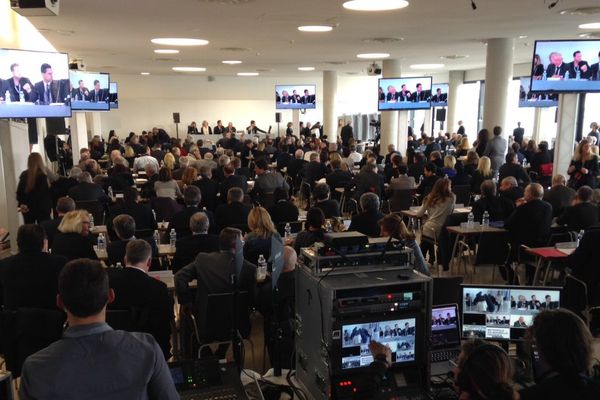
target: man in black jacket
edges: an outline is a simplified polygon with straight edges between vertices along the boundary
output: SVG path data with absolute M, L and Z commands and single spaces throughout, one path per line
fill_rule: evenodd
M 505 221 L 512 213 L 515 207 L 514 203 L 505 197 L 496 195 L 496 184 L 491 180 L 485 180 L 481 185 L 481 198 L 474 203 L 472 209 L 475 219 L 478 222 L 482 221 L 483 214 L 486 210 L 488 212 L 490 221 Z
M 229 226 L 242 225 L 246 225 L 251 207 L 243 203 L 244 198 L 244 194 L 240 188 L 235 187 L 230 189 L 229 190 L 227 196 L 227 204 L 223 204 L 218 207 L 216 211 L 216 220 L 218 224 L 217 231 L 219 231 Z
M 172 296 L 168 292 L 166 284 L 147 275 L 151 263 L 152 253 L 151 247 L 145 240 L 132 240 L 127 243 L 125 259 L 125 268 L 121 269 L 112 268 L 108 270 L 110 287 L 115 291 L 115 301 L 108 306 L 108 310 L 126 310 L 133 311 L 133 323 L 135 331 L 151 333 L 161 348 L 166 359 L 170 358 L 170 348 L 171 326 L 174 320 Z
M 77 202 L 78 201 L 97 201 L 102 204 L 109 204 L 111 200 L 103 190 L 101 186 L 93 183 L 91 176 L 88 172 L 82 172 L 78 179 L 79 183 L 75 186 L 69 189 L 68 196 Z
M 199 207 L 205 207 L 206 209 L 214 212 L 216 208 L 217 202 L 217 193 L 219 193 L 219 185 L 216 181 L 212 180 L 212 172 L 210 166 L 204 164 L 200 169 L 200 174 L 201 178 L 193 183 L 192 185 L 196 186 L 200 189 L 202 196 L 202 200 Z
M 304 154 L 303 150 L 299 149 L 294 153 L 294 159 L 290 160 L 287 167 L 287 175 L 295 181 L 298 176 L 303 177 L 304 166 L 308 163 L 304 159 Z
M 108 243 L 107 246 L 108 265 L 116 266 L 119 263 L 124 263 L 126 252 L 126 247 L 129 242 L 136 239 L 135 236 L 136 227 L 135 220 L 130 215 L 122 214 L 117 216 L 112 220 L 116 235 L 118 240 L 113 240 Z M 151 247 L 153 256 L 158 258 L 158 250 L 156 244 L 150 235 L 146 239 Z
M 360 198 L 360 203 L 361 213 L 353 216 L 348 231 L 357 231 L 371 237 L 380 237 L 380 230 L 378 222 L 380 220 L 385 216 L 379 211 L 380 201 L 378 196 L 373 193 L 364 193 Z
M 176 252 L 173 260 L 172 269 L 174 273 L 193 261 L 198 253 L 210 253 L 218 250 L 218 236 L 213 234 L 208 234 L 209 226 L 209 220 L 205 213 L 201 212 L 197 212 L 190 217 L 189 228 L 192 234 L 176 240 Z
M 524 196 L 524 191 L 518 184 L 517 180 L 512 176 L 508 176 L 501 180 L 499 191 L 499 195 L 507 198 L 514 203 L 515 203 Z
M 157 226 L 152 210 L 148 205 L 141 203 L 139 194 L 135 188 L 128 187 L 123 190 L 123 201 L 117 203 L 111 207 L 106 223 L 107 225 L 107 229 L 110 240 L 116 240 L 117 238 L 111 223 L 115 217 L 121 214 L 125 214 L 130 215 L 134 219 L 137 230 L 155 230 Z
M 289 222 L 294 222 L 298 221 L 299 216 L 299 212 L 298 207 L 289 200 L 289 196 L 287 191 L 282 188 L 277 188 L 274 193 L 274 204 L 268 210 L 268 211 L 274 224 Z
M 566 180 L 564 176 L 559 173 L 552 178 L 552 188 L 544 193 L 544 201 L 548 202 L 553 207 L 553 217 L 556 217 L 562 214 L 565 208 L 570 206 L 576 194 L 576 193 L 573 189 L 566 186 Z
M 357 200 L 360 198 L 362 194 L 369 192 L 374 193 L 378 196 L 381 197 L 384 187 L 384 178 L 378 174 L 378 169 L 374 159 L 370 159 L 355 177 L 353 181 L 354 188 L 353 197 Z
M 231 163 L 223 167 L 224 179 L 220 185 L 220 194 L 219 196 L 220 202 L 225 203 L 227 202 L 227 193 L 229 189 L 233 187 L 237 187 L 241 188 L 243 192 L 247 192 L 247 181 L 246 177 L 239 175 L 235 175 L 235 169 Z
M 423 180 L 419 184 L 416 191 L 418 195 L 424 196 L 428 194 L 431 190 L 436 182 L 439 178 L 437 174 L 437 166 L 433 163 L 428 163 L 425 167 L 423 175 Z
M 352 180 L 352 175 L 349 171 L 345 171 L 341 169 L 342 161 L 336 158 L 336 159 L 331 160 L 330 164 L 333 170 L 331 173 L 326 176 L 326 182 L 329 186 L 331 190 L 335 190 L 335 188 L 345 188 L 349 186 Z
M 319 157 L 319 153 L 314 152 L 310 154 L 310 159 L 309 163 L 304 166 L 304 177 L 306 182 L 310 184 L 311 188 L 314 188 L 316 182 L 325 177 L 327 173 L 327 169 L 324 164 L 320 162 Z
M 66 197 L 62 197 L 58 199 L 56 207 L 57 217 L 51 220 L 42 221 L 39 225 L 43 228 L 47 238 L 48 242 L 48 247 L 52 249 L 53 238 L 58 232 L 58 227 L 63 217 L 67 212 L 75 210 L 75 203 L 72 198 Z
M 523 167 L 519 164 L 517 154 L 513 152 L 508 152 L 505 157 L 506 163 L 501 166 L 499 170 L 499 180 L 502 181 L 506 177 L 511 176 L 515 178 L 519 186 L 525 186 L 531 182 L 531 180 L 529 176 Z
M 342 127 L 340 135 L 342 140 L 342 145 L 346 148 L 349 144 L 350 139 L 354 139 L 353 134 L 352 121 L 349 121 Z
M 324 214 L 326 219 L 329 219 L 333 217 L 341 217 L 340 206 L 337 200 L 330 199 L 330 190 L 329 186 L 325 183 L 321 183 L 316 185 L 313 193 L 316 200 L 316 204 L 314 206 L 321 209 Z
M 565 208 L 564 212 L 558 217 L 556 221 L 558 225 L 565 225 L 569 231 L 575 231 L 584 230 L 598 223 L 598 207 L 591 202 L 593 193 L 593 190 L 588 186 L 581 186 L 578 190 L 572 206 Z
M 33 308 L 56 309 L 56 300 L 58 275 L 67 261 L 66 257 L 48 254 L 47 243 L 43 229 L 39 225 L 29 224 L 20 226 L 17 234 L 18 254 L 0 260 L 0 295 L 4 295 L 0 299 L 5 308 L 13 310 L 20 308 Z
M 198 212 L 205 212 L 209 220 L 209 225 L 215 228 L 209 230 L 212 233 L 217 233 L 214 214 L 210 211 L 202 209 L 199 205 L 200 205 L 202 199 L 202 195 L 199 188 L 196 186 L 190 185 L 184 191 L 184 201 L 186 208 L 171 217 L 169 227 L 171 229 L 175 229 L 178 238 L 190 235 L 189 223 L 191 216 Z

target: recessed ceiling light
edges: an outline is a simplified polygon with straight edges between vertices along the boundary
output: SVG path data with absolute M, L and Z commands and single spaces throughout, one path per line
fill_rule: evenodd
M 298 70 L 301 71 L 314 71 L 315 69 L 315 67 L 298 67 Z
M 178 54 L 180 51 L 176 49 L 156 49 L 155 48 L 154 53 L 161 54 Z
M 260 74 L 257 72 L 238 72 L 237 75 L 240 76 L 257 76 Z
M 440 69 L 444 67 L 446 65 L 442 64 L 433 63 L 429 64 L 416 64 L 410 65 L 411 70 L 412 69 L 423 70 Z
M 206 71 L 206 68 L 202 67 L 173 67 L 172 70 L 180 72 L 202 72 Z
M 140 74 L 146 76 L 151 74 L 148 72 L 141 72 Z
M 600 29 L 600 22 L 597 22 L 593 23 L 588 23 L 578 25 L 579 29 Z
M 366 59 L 380 59 L 389 57 L 391 55 L 388 53 L 364 53 L 360 54 L 357 54 L 357 58 Z
M 241 62 L 243 61 L 236 60 L 226 60 L 222 61 L 223 64 L 234 65 L 243 63 Z
M 328 32 L 333 30 L 333 26 L 321 25 L 308 25 L 306 26 L 300 26 L 299 25 L 298 30 L 304 32 Z
M 160 45 L 173 46 L 201 46 L 206 45 L 210 42 L 204 39 L 186 38 L 155 38 L 151 40 L 152 43 Z
M 579 37 L 584 38 L 588 38 L 592 36 L 592 34 L 590 33 L 582 33 L 578 35 Z
M 407 0 L 351 0 L 343 2 L 343 7 L 347 9 L 359 11 L 383 11 L 400 9 L 408 6 L 409 4 Z
M 527 35 L 519 35 L 519 39 L 524 39 L 528 37 Z

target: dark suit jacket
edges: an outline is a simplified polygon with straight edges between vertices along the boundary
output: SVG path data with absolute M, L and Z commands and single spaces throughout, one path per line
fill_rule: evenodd
M 218 226 L 218 231 L 226 227 L 234 225 L 246 225 L 251 207 L 247 205 L 242 203 L 235 202 L 230 204 L 223 204 L 218 206 L 215 214 Z
M 170 220 L 169 229 L 175 229 L 178 238 L 180 238 L 191 235 L 191 232 L 189 228 L 189 223 L 190 219 L 195 213 L 200 212 L 205 212 L 209 220 L 209 233 L 216 233 L 220 231 L 217 228 L 214 214 L 210 211 L 199 207 L 189 206 L 181 211 L 173 215 Z
M 98 259 L 93 248 L 94 243 L 94 239 L 91 235 L 83 236 L 77 233 L 63 233 L 59 232 L 55 237 L 52 249 L 52 254 L 65 256 L 69 261 L 78 258 L 89 258 L 94 260 Z
M 341 216 L 339 203 L 335 199 L 330 199 L 321 202 L 317 202 L 314 206 L 321 209 L 324 214 L 326 219 L 334 217 L 339 217 Z
M 588 79 L 592 76 L 591 71 L 591 69 L 587 61 L 582 60 L 579 64 L 580 72 L 580 78 L 583 79 Z M 569 75 L 570 79 L 575 79 L 576 77 L 576 72 L 575 68 L 574 61 L 573 61 L 568 64 L 569 70 Z M 580 67 L 586 66 L 587 68 L 586 72 L 582 71 Z
M 520 186 L 525 186 L 531 182 L 531 180 L 529 176 L 522 166 L 518 164 L 510 163 L 505 163 L 500 167 L 499 172 L 499 176 L 498 180 L 501 181 L 506 177 L 511 176 L 515 178 Z
M 559 67 L 557 67 L 553 64 L 548 65 L 548 66 L 546 70 L 546 75 L 549 79 L 550 78 L 555 75 L 559 75 L 560 77 L 564 77 L 565 73 L 569 70 L 569 65 L 563 62 Z
M 557 224 L 562 225 L 566 225 L 569 230 L 574 231 L 584 230 L 598 223 L 598 207 L 591 203 L 580 203 L 573 206 L 566 207 L 561 215 L 556 220 Z
M 88 101 L 95 102 L 106 102 L 108 98 L 108 91 L 105 89 L 101 89 L 97 92 L 93 89 L 89 91 L 89 95 L 87 99 Z
M 520 198 L 524 197 L 524 192 L 523 188 L 519 187 L 515 187 L 504 191 L 498 191 L 498 196 L 503 196 L 507 198 L 513 202 L 513 204 Z
M 220 201 L 224 203 L 227 202 L 227 194 L 228 190 L 234 187 L 238 187 L 242 189 L 246 194 L 247 188 L 247 180 L 245 176 L 237 175 L 231 175 L 223 180 L 220 185 Z
M 121 203 L 117 203 L 110 208 L 109 216 L 106 222 L 108 232 L 111 240 L 117 240 L 116 236 L 114 233 L 112 220 L 118 215 L 123 214 L 129 215 L 134 219 L 136 226 L 136 230 L 155 230 L 157 226 L 152 210 L 147 204 L 137 203 L 129 205 Z
M 45 231 L 48 242 L 48 247 L 52 249 L 53 240 L 55 236 L 58 232 L 58 227 L 61 221 L 62 221 L 62 217 L 57 217 L 57 218 L 40 222 L 39 224 Z
M 108 266 L 112 265 L 116 266 L 120 262 L 125 267 L 124 260 L 126 253 L 126 247 L 130 240 L 115 240 L 108 243 L 107 246 Z M 142 238 L 150 244 L 152 251 L 152 257 L 158 257 L 158 249 L 154 240 L 153 237 Z
M 69 80 L 53 80 L 51 84 L 52 103 L 62 103 L 67 101 L 67 97 L 70 93 L 69 88 Z M 40 81 L 35 84 L 33 89 L 30 95 L 30 101 L 35 102 L 39 100 L 40 103 L 43 104 L 45 100 L 44 94 L 45 90 L 44 82 Z
M 33 308 L 56 309 L 56 295 L 58 291 L 58 276 L 67 259 L 61 256 L 40 252 L 28 254 L 21 253 L 0 260 L 0 295 L 3 291 L 3 296 L 0 300 L 6 308 L 14 310 L 20 308 Z
M 108 204 L 111 200 L 103 190 L 102 187 L 94 183 L 80 182 L 80 183 L 68 190 L 68 196 L 72 198 L 75 201 L 98 201 L 101 203 Z
M 553 210 L 553 217 L 556 217 L 562 214 L 563 210 L 567 207 L 569 207 L 576 193 L 573 189 L 562 185 L 554 186 L 549 190 L 545 192 L 544 197 L 544 201 L 548 202 L 552 206 Z
M 178 239 L 176 243 L 176 253 L 173 260 L 172 269 L 174 273 L 194 261 L 198 253 L 209 253 L 218 251 L 219 245 L 218 236 L 211 234 L 199 234 L 197 235 L 191 235 Z
M 600 268 L 598 268 L 598 243 L 600 243 L 600 231 L 599 226 L 586 231 L 577 248 L 568 258 L 567 264 L 573 269 L 575 276 L 584 281 L 588 286 L 588 293 L 590 304 L 595 305 L 600 304 L 600 292 L 599 288 L 600 282 Z
M 344 188 L 350 185 L 352 180 L 352 174 L 348 171 L 344 171 L 340 169 L 335 170 L 326 176 L 326 182 L 329 186 L 332 192 L 337 188 Z
M 550 229 L 552 222 L 552 206 L 542 200 L 533 200 L 516 208 L 509 218 L 505 222 L 504 226 L 509 232 L 513 245 L 517 245 L 516 249 L 522 244 L 532 247 L 538 247 L 546 245 L 550 235 Z
M 305 169 L 304 176 L 305 180 L 314 187 L 315 182 L 325 177 L 327 170 L 324 164 L 319 161 L 312 161 L 304 166 L 304 171 Z
M 354 178 L 353 183 L 356 187 L 354 191 L 353 197 L 358 200 L 362 194 L 368 192 L 372 192 L 376 194 L 381 198 L 383 190 L 384 184 L 383 178 L 378 174 L 373 172 L 364 172 L 362 171 Z
M 343 146 L 348 146 L 348 142 L 352 137 L 353 139 L 353 130 L 352 126 L 348 125 L 344 125 L 341 130 L 341 133 L 340 133 L 342 141 Z
M 20 101 L 19 91 L 17 89 L 14 83 L 14 81 L 11 76 L 8 80 L 4 81 L 4 86 L 0 95 L 5 96 L 5 91 L 8 90 L 11 96 L 11 101 L 16 102 Z M 19 81 L 19 85 L 21 86 L 21 91 L 24 93 L 25 101 L 30 102 L 31 94 L 26 92 L 22 87 L 28 83 L 30 86 L 33 93 L 34 86 L 28 78 L 21 77 Z
M 505 221 L 512 213 L 515 207 L 514 203 L 505 197 L 499 196 L 489 198 L 485 197 L 481 198 L 473 204 L 472 211 L 476 221 L 481 222 L 484 212 L 487 211 L 490 217 L 490 221 Z
M 213 134 L 218 135 L 222 134 L 226 132 L 227 132 L 227 127 L 223 126 L 224 127 L 219 127 L 217 124 L 212 130 Z
M 385 216 L 379 211 L 376 213 L 364 213 L 358 214 L 353 216 L 348 231 L 357 231 L 371 237 L 380 237 L 380 230 L 378 222 L 380 220 Z
M 140 314 L 134 324 L 136 331 L 152 334 L 161 348 L 166 359 L 170 358 L 170 348 L 171 325 L 174 319 L 173 310 L 173 298 L 168 292 L 166 284 L 150 276 L 138 269 L 129 267 L 121 269 L 112 268 L 108 269 L 110 286 L 115 292 L 115 301 L 108 306 L 109 310 L 133 310 L 135 314 Z
M 272 206 L 271 206 L 268 211 L 271 217 L 272 221 L 276 224 L 284 222 L 293 222 L 298 221 L 299 216 L 299 212 L 298 208 L 291 201 L 281 200 Z
M 298 159 L 294 158 L 288 162 L 287 171 L 288 176 L 289 176 L 295 179 L 298 175 L 303 176 L 304 171 L 304 167 L 307 163 L 308 162 L 302 159 Z
M 600 80 L 600 63 L 595 63 L 591 65 L 590 70 L 591 80 Z
M 219 191 L 219 184 L 213 180 L 207 179 L 202 179 L 192 183 L 200 189 L 202 195 L 200 207 L 204 207 L 208 210 L 215 211 L 217 203 L 217 194 Z
M 71 91 L 71 98 L 74 100 L 83 101 L 88 100 L 90 92 L 88 88 L 81 89 L 79 87 L 75 88 Z

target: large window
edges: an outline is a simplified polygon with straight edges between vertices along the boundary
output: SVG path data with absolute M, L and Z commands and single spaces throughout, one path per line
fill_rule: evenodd
M 588 93 L 586 96 L 585 104 L 584 123 L 583 121 L 582 136 L 585 137 L 590 131 L 590 123 L 595 122 L 600 123 L 600 93 Z
M 461 84 L 458 88 L 458 109 L 456 113 L 457 122 L 462 119 L 465 131 L 471 143 L 476 139 L 479 123 L 479 103 L 481 82 L 478 82 Z M 448 127 L 449 132 L 456 131 L 457 126 L 453 127 Z

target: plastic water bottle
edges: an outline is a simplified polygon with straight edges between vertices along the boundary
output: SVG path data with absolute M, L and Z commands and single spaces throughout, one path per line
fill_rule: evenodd
M 468 215 L 467 227 L 470 228 L 472 228 L 474 225 L 474 215 L 471 211 Z
M 284 230 L 284 235 L 285 239 L 289 239 L 291 236 L 292 231 L 291 226 L 289 223 L 286 223 Z
M 580 230 L 578 234 L 577 233 L 576 242 L 576 247 L 579 247 L 580 240 L 581 240 L 585 232 L 583 231 L 585 230 Z
M 100 233 L 97 240 L 97 247 L 99 251 L 105 251 L 106 249 L 106 241 L 103 233 Z
M 123 267 L 121 263 L 119 262 L 118 261 L 115 267 L 116 268 L 120 268 L 122 269 Z
M 326 231 L 330 233 L 334 230 L 333 229 L 332 224 L 330 220 L 327 220 L 326 223 Z
M 524 167 L 526 167 L 527 163 L 527 159 L 525 158 L 523 158 L 522 165 Z
M 108 189 L 108 196 L 112 199 L 114 199 L 114 195 L 113 191 L 112 186 L 109 186 Z
M 424 178 L 423 175 L 420 175 L 418 182 L 420 184 L 421 184 Z
M 11 97 L 10 92 L 8 89 L 5 93 L 5 102 L 7 103 L 11 103 Z
M 483 213 L 482 222 L 482 226 L 485 227 L 489 226 L 489 215 L 488 211 L 486 211 Z
M 94 218 L 92 214 L 89 214 L 90 225 L 90 229 L 93 229 L 94 227 Z
M 160 235 L 158 230 L 155 230 L 153 236 L 153 238 L 157 247 L 160 245 Z
M 175 248 L 176 244 L 177 236 L 174 228 L 170 230 L 170 236 L 169 234 L 170 240 L 170 244 L 171 248 Z
M 20 89 L 18 93 L 19 95 L 19 102 L 21 103 L 25 103 L 25 99 L 24 92 L 21 90 Z
M 152 213 L 154 218 L 154 221 L 156 221 L 156 213 L 154 209 L 152 209 Z
M 566 71 L 564 76 L 564 80 L 568 80 L 569 78 L 569 71 Z
M 258 260 L 257 270 L 256 277 L 257 281 L 262 281 L 266 279 L 267 268 L 267 264 L 266 260 L 262 254 L 260 254 Z
M 546 69 L 544 69 L 542 76 L 542 80 L 547 80 Z
M 576 72 L 576 80 L 580 80 L 581 77 L 581 73 L 579 69 L 577 69 Z

